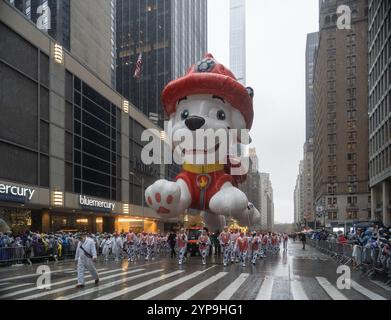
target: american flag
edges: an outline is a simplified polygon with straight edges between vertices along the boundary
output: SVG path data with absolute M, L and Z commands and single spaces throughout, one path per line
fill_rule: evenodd
M 141 75 L 142 65 L 142 53 L 140 52 L 138 59 L 136 63 L 136 67 L 133 78 L 139 79 Z

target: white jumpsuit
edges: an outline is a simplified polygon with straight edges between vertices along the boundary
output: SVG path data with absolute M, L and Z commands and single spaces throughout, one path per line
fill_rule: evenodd
M 94 265 L 93 258 L 96 259 L 97 255 L 95 243 L 91 238 L 87 237 L 83 242 L 80 241 L 77 247 L 75 258 L 75 261 L 77 261 L 77 277 L 78 285 L 84 285 L 85 281 L 84 277 L 85 269 L 86 269 L 90 272 L 93 279 L 95 280 L 99 279 L 98 274 Z
M 112 247 L 112 241 L 109 237 L 108 239 L 104 239 L 101 244 L 102 252 L 103 256 L 105 257 L 105 261 L 108 261 L 110 252 L 110 250 Z

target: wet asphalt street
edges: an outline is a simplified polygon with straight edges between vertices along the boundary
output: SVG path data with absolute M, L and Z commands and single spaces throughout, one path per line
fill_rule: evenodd
M 97 287 L 87 271 L 85 289 L 75 289 L 76 277 L 75 262 L 71 260 L 47 264 L 50 268 L 51 289 L 38 289 L 36 271 L 39 265 L 0 268 L 0 299 L 14 300 L 12 299 L 31 300 L 38 299 L 51 300 L 55 299 L 106 300 L 114 299 L 127 300 L 135 299 L 176 300 L 286 300 L 386 300 L 391 299 L 391 288 L 369 279 L 358 272 L 352 272 L 351 288 L 343 290 L 337 289 L 337 269 L 338 265 L 330 258 L 311 247 L 307 246 L 306 251 L 302 250 L 300 243 L 289 243 L 287 252 L 281 251 L 278 255 L 270 256 L 258 262 L 256 266 L 249 265 L 243 267 L 237 263 L 224 267 L 220 258 L 210 257 L 206 266 L 202 266 L 200 257 L 191 257 L 185 265 L 179 267 L 176 260 L 163 257 L 147 262 L 140 260 L 131 264 L 125 259 L 120 262 L 106 262 L 99 260 L 96 265 L 100 276 L 100 283 Z

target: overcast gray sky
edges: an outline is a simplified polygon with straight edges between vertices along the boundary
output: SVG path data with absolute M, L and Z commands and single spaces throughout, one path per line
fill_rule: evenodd
M 247 56 L 247 85 L 253 87 L 255 91 L 254 107 L 255 111 L 255 118 L 251 134 L 253 141 L 252 146 L 257 148 L 257 152 L 260 159 L 260 171 L 270 173 L 274 190 L 275 222 L 293 222 L 293 193 L 298 172 L 298 165 L 303 156 L 303 146 L 305 138 L 305 54 L 306 34 L 318 30 L 318 0 L 246 0 Z M 208 50 L 222 63 L 229 67 L 229 0 L 208 0 Z

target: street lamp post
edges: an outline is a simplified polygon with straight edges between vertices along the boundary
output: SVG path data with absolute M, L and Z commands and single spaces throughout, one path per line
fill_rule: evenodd
M 141 231 L 144 231 L 145 227 L 145 221 L 144 206 L 145 208 L 144 199 L 144 177 L 141 176 L 141 178 L 137 176 L 134 172 L 129 172 L 129 174 L 136 178 L 141 184 L 142 194 L 142 213 L 143 225 L 142 223 L 143 230 Z

